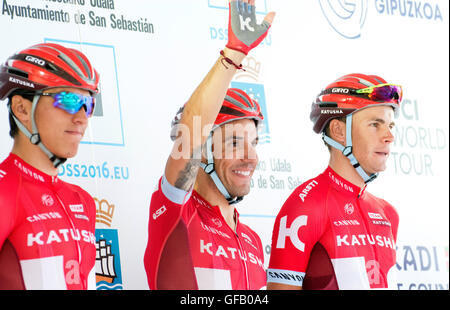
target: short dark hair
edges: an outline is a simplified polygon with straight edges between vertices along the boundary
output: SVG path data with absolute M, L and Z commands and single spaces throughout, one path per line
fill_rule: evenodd
M 9 119 L 10 129 L 9 133 L 10 137 L 14 139 L 17 134 L 18 134 L 19 129 L 13 117 L 12 112 L 9 112 L 8 115 Z M 24 90 L 17 90 L 13 92 L 8 96 L 8 106 L 12 106 L 12 97 L 16 95 L 19 95 L 26 99 L 30 101 L 33 101 L 33 95 L 29 93 L 24 94 Z

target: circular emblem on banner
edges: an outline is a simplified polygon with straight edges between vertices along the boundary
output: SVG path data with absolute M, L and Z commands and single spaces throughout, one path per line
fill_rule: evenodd
M 331 27 L 342 36 L 349 39 L 355 39 L 360 37 L 362 28 L 366 19 L 368 6 L 368 0 L 319 0 L 319 4 L 324 15 Z

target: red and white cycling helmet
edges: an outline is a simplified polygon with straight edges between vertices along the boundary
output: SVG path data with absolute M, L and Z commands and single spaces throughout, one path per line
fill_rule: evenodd
M 32 134 L 16 118 L 9 107 L 10 112 L 19 129 L 29 138 L 32 143 L 38 145 L 47 155 L 56 167 L 65 161 L 65 158 L 59 158 L 48 150 L 41 142 L 35 121 L 34 113 L 40 97 L 39 91 L 51 88 L 60 87 L 70 87 L 77 88 L 89 91 L 92 95 L 96 95 L 99 91 L 99 75 L 85 55 L 77 50 L 65 47 L 61 45 L 52 43 L 44 43 L 34 45 L 18 52 L 8 58 L 0 67 L 0 100 L 4 100 L 9 96 L 15 93 L 30 93 L 34 94 L 32 105 Z
M 77 50 L 65 47 L 58 44 L 50 43 L 43 43 L 34 45 L 18 52 L 8 58 L 0 67 L 0 100 L 4 100 L 15 90 L 22 89 L 34 92 L 43 89 L 55 87 L 73 87 L 87 90 L 93 94 L 98 93 L 99 75 L 84 54 Z
M 214 159 L 212 149 L 212 132 L 219 127 L 233 121 L 244 119 L 253 119 L 256 123 L 257 128 L 264 118 L 259 105 L 255 100 L 251 99 L 249 95 L 240 89 L 234 88 L 229 88 L 224 99 L 222 106 L 214 123 L 211 133 L 206 142 L 206 151 L 207 163 L 201 163 L 201 166 L 206 173 L 209 174 L 219 190 L 229 202 L 231 204 L 241 201 L 244 197 L 233 197 L 230 195 L 220 179 L 215 170 Z M 179 124 L 184 107 L 180 108 L 172 123 L 171 139 L 175 140 L 177 132 L 177 125 Z
M 343 76 L 327 86 L 316 98 L 311 107 L 310 118 L 314 125 L 313 130 L 317 133 L 322 133 L 324 141 L 329 145 L 340 150 L 347 157 L 366 183 L 374 179 L 378 175 L 373 173 L 370 177 L 365 173 L 352 153 L 351 127 L 352 119 L 352 114 L 362 109 L 375 106 L 391 106 L 394 110 L 394 112 L 397 116 L 402 98 L 402 86 L 387 83 L 383 78 L 375 75 L 367 75 L 355 73 Z M 324 131 L 327 125 L 332 119 L 342 117 L 346 115 L 346 147 L 343 146 L 326 135 Z

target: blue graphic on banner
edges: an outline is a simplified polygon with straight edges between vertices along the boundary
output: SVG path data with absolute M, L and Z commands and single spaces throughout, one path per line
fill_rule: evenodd
M 232 81 L 231 83 L 231 87 L 241 89 L 247 93 L 250 97 L 258 102 L 261 108 L 262 113 L 264 117 L 263 123 L 260 127 L 259 134 L 259 141 L 258 143 L 262 144 L 266 143 L 270 143 L 270 133 L 269 128 L 268 115 L 266 106 L 266 102 L 264 89 L 264 85 L 260 84 L 242 82 L 238 82 Z
M 123 289 L 119 248 L 118 237 L 118 233 L 116 229 L 96 229 L 95 236 L 96 234 L 96 266 L 95 264 L 96 276 L 97 290 L 119 290 Z
M 360 37 L 362 28 L 366 20 L 368 5 L 368 0 L 363 0 L 348 2 L 325 0 L 319 0 L 319 4 L 325 17 L 332 28 L 342 36 L 348 39 L 356 39 Z
M 114 46 L 94 43 L 80 42 L 49 38 L 45 38 L 44 42 L 49 43 L 57 43 L 69 48 L 74 48 L 81 51 L 86 54 L 95 66 L 96 70 L 101 73 L 99 86 L 100 92 L 97 96 L 93 116 L 89 123 L 88 131 L 93 135 L 89 140 L 86 134 L 80 144 L 108 145 L 125 147 L 124 133 L 118 79 L 116 58 Z

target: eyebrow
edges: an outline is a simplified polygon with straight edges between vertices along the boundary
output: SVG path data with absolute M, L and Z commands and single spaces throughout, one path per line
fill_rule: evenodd
M 384 124 L 387 122 L 383 119 L 379 118 L 373 118 L 375 119 L 371 119 L 370 121 L 374 121 L 378 122 L 382 124 Z M 395 122 L 393 121 L 392 120 L 389 124 L 389 125 L 394 126 L 395 126 Z
M 244 140 L 244 138 L 240 136 L 233 135 L 233 136 L 226 137 L 224 141 L 225 142 L 231 140 Z M 259 141 L 259 136 L 256 136 L 254 140 L 257 144 Z

